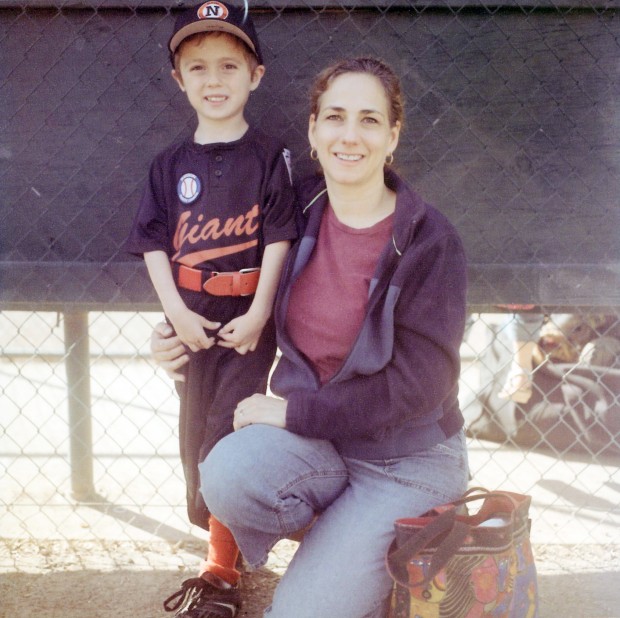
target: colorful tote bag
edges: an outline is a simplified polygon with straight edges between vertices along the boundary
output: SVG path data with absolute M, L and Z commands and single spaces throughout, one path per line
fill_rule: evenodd
M 504 491 L 491 492 L 475 487 L 457 501 L 437 508 L 419 517 L 399 519 L 395 523 L 396 536 L 387 556 L 388 569 L 395 582 L 390 618 L 537 618 L 538 599 L 536 570 L 529 537 L 530 523 L 528 512 L 532 497 Z M 467 504 L 482 500 L 482 505 L 475 514 L 467 514 Z

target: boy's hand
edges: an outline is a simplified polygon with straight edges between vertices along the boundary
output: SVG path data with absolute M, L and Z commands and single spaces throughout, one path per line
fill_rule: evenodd
M 247 313 L 232 320 L 219 330 L 218 334 L 219 338 L 218 345 L 222 347 L 234 349 L 240 354 L 244 355 L 249 351 L 255 351 L 265 322 L 255 317 L 251 313 Z
M 196 352 L 202 349 L 208 349 L 215 344 L 215 338 L 206 334 L 205 330 L 214 330 L 220 327 L 220 323 L 212 322 L 200 315 L 184 307 L 173 314 L 168 316 L 173 325 L 177 335 L 181 340 L 192 352 Z

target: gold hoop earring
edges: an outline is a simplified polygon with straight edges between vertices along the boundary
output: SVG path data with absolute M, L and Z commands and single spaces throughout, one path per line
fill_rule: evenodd
M 311 160 L 315 161 L 318 160 L 318 153 L 316 149 L 315 148 L 311 148 L 310 152 L 310 156 Z
M 394 161 L 394 157 L 393 153 L 390 153 L 390 154 L 386 156 L 385 164 L 389 166 L 392 165 Z

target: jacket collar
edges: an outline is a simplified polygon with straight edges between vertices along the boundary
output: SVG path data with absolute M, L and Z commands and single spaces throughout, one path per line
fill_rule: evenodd
M 393 246 L 397 254 L 401 255 L 413 241 L 417 228 L 425 216 L 428 205 L 409 186 L 399 175 L 388 169 L 385 173 L 385 185 L 395 192 L 397 196 L 392 237 Z M 324 177 L 315 177 L 305 184 L 302 199 L 304 216 L 309 221 L 304 235 L 316 236 L 320 225 L 321 215 L 328 202 L 328 197 Z

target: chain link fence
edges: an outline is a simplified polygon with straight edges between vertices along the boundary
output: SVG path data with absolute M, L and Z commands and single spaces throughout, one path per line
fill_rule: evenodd
M 468 425 L 473 484 L 531 493 L 534 499 L 532 536 L 542 568 L 618 571 L 620 412 L 620 205 L 620 116 L 617 111 L 620 82 L 620 29 L 615 2 L 568 0 L 526 2 L 266 1 L 249 2 L 264 50 L 267 75 L 248 106 L 249 121 L 286 140 L 292 151 L 296 178 L 312 170 L 306 140 L 309 82 L 320 68 L 342 55 L 369 54 L 387 59 L 402 75 L 408 119 L 396 155 L 397 168 L 425 198 L 446 213 L 462 233 L 470 262 L 470 321 L 462 351 L 461 401 Z M 161 314 L 143 266 L 121 252 L 151 159 L 165 145 L 193 131 L 193 112 L 169 75 L 166 45 L 179 2 L 94 0 L 0 0 L 0 162 L 2 226 L 0 252 L 0 397 L 1 569 L 20 572 L 71 567 L 101 566 L 127 566 L 118 555 L 122 542 L 141 549 L 130 557 L 136 567 L 193 569 L 205 536 L 187 522 L 177 439 L 178 403 L 173 385 L 148 359 L 148 338 Z M 525 314 L 537 344 L 531 399 L 518 403 L 498 397 L 518 350 L 511 332 Z M 570 547 L 581 546 L 578 560 Z

